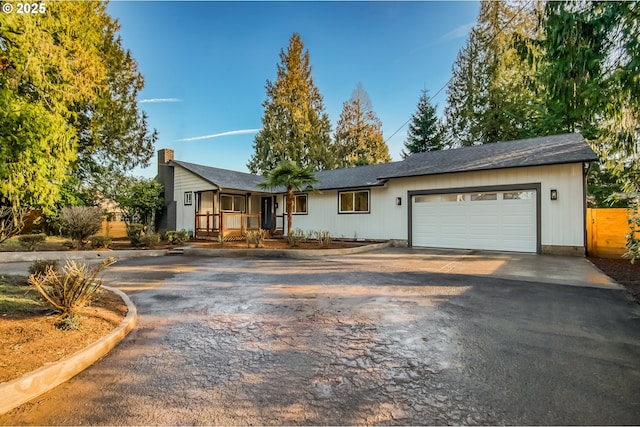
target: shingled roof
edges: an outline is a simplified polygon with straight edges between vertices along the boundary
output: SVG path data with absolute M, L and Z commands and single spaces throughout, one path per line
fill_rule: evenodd
M 595 161 L 599 158 L 580 134 L 576 133 L 534 138 L 446 150 L 413 154 L 403 161 L 399 163 L 397 168 L 389 173 L 379 175 L 381 179 L 486 170 L 559 164 L 577 163 Z
M 510 168 L 597 161 L 598 157 L 579 133 L 566 134 L 534 138 L 446 150 L 413 154 L 402 161 L 316 172 L 316 178 L 320 181 L 313 186 L 321 190 L 382 186 L 391 178 L 407 177 Z M 176 164 L 224 189 L 265 192 L 256 185 L 264 181 L 262 176 L 200 165 L 181 161 L 171 160 Z M 271 191 L 275 193 L 285 192 L 279 188 Z
M 223 189 L 231 189 L 243 191 L 251 191 L 264 192 L 265 190 L 257 188 L 257 184 L 264 182 L 263 177 L 257 175 L 229 170 L 206 166 L 181 161 L 171 160 L 171 162 L 176 164 L 210 182 Z

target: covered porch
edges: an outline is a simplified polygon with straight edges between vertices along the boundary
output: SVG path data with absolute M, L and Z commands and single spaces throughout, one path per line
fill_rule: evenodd
M 235 192 L 221 192 L 217 190 L 209 190 L 205 191 L 194 192 L 196 209 L 195 214 L 195 220 L 194 237 L 206 239 L 217 239 L 221 237 L 225 239 L 243 239 L 248 231 L 262 229 L 269 231 L 273 235 L 282 234 L 284 227 L 284 217 L 276 215 L 276 202 L 274 196 L 268 193 L 260 193 L 256 194 Z

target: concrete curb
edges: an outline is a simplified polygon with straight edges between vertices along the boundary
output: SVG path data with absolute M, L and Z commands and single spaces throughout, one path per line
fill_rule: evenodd
M 38 260 L 88 260 L 95 259 L 99 260 L 111 257 L 118 259 L 122 259 L 138 257 L 159 256 L 167 255 L 168 249 L 158 249 L 156 250 L 125 250 L 85 251 L 51 251 L 29 252 L 0 252 L 0 263 L 26 262 L 30 262 Z
M 137 318 L 137 309 L 125 293 L 119 290 L 105 286 L 101 286 L 105 289 L 113 292 L 120 296 L 127 305 L 128 313 L 119 326 L 108 335 L 68 357 L 56 362 L 51 363 L 11 381 L 0 383 L 0 414 L 3 414 L 25 403 L 50 390 L 73 377 L 107 354 L 112 349 L 134 328 Z
M 342 249 L 268 249 L 258 248 L 236 249 L 218 249 L 196 248 L 189 247 L 184 249 L 184 256 L 222 257 L 273 257 L 296 258 L 315 258 L 325 256 L 329 256 L 353 254 L 367 252 L 389 247 L 393 245 L 391 241 L 381 243 Z

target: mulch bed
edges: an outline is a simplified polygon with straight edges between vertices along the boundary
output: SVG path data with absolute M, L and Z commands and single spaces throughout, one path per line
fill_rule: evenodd
M 640 260 L 636 261 L 633 265 L 628 259 L 620 258 L 609 259 L 605 258 L 587 257 L 591 262 L 602 271 L 618 283 L 626 288 L 627 292 L 633 300 L 640 304 Z

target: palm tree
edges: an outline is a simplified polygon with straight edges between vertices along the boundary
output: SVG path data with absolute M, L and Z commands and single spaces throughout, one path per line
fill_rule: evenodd
M 264 183 L 258 184 L 258 187 L 264 189 L 275 189 L 279 187 L 286 187 L 287 233 L 292 232 L 292 222 L 294 206 L 294 191 L 313 190 L 312 184 L 318 182 L 313 172 L 310 168 L 301 167 L 291 161 L 284 160 L 278 163 L 276 167 L 264 174 Z

